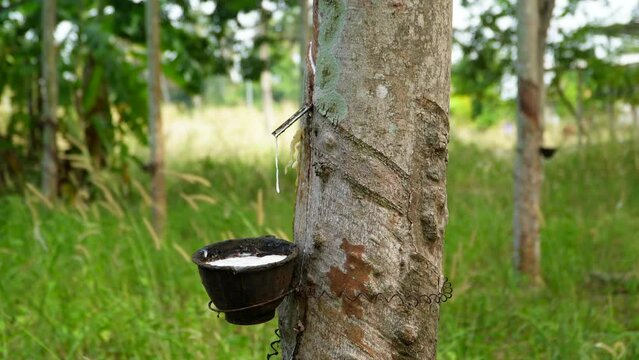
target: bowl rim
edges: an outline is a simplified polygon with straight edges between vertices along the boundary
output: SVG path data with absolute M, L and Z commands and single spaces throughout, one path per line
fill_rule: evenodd
M 258 236 L 260 237 L 244 238 L 230 239 L 209 244 L 201 248 L 194 252 L 191 258 L 192 262 L 196 264 L 199 268 L 204 269 L 225 272 L 229 272 L 234 274 L 239 273 L 249 273 L 262 271 L 282 266 L 294 260 L 298 256 L 299 252 L 298 248 L 296 244 L 287 240 L 278 238 L 272 235 Z M 246 267 L 216 266 L 209 265 L 202 260 L 202 252 L 211 248 L 212 247 L 239 241 L 254 240 L 258 240 L 260 239 L 269 239 L 284 243 L 287 245 L 291 246 L 291 252 L 286 257 L 286 258 L 276 262 L 255 266 Z

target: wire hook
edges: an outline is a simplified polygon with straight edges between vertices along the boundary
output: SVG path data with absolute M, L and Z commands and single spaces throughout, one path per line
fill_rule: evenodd
M 306 114 L 313 108 L 313 104 L 304 104 L 301 108 L 275 130 L 271 134 L 276 138 L 278 137 L 299 119 Z

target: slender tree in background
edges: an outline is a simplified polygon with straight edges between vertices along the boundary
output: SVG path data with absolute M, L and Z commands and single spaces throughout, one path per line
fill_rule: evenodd
M 42 192 L 44 196 L 51 199 L 56 197 L 57 193 L 58 169 L 58 162 L 56 140 L 57 118 L 58 92 L 57 69 L 56 52 L 54 38 L 54 32 L 56 25 L 56 10 L 57 12 L 56 0 L 44 0 L 42 10 L 42 78 L 40 86 L 43 105 L 42 121 L 43 127 L 42 183 Z
M 160 52 L 160 15 L 159 0 L 148 0 L 146 6 L 146 27 L 148 62 L 148 94 L 150 151 L 151 151 L 150 167 L 152 176 L 152 215 L 153 227 L 157 235 L 161 238 L 163 237 L 166 217 L 166 204 L 164 162 L 164 145 L 161 109 L 161 101 L 162 97 L 160 79 L 161 75 Z
M 543 60 L 546 44 L 546 36 L 555 0 L 517 0 L 517 17 L 518 21 L 517 40 L 518 109 L 517 126 L 518 131 L 514 175 L 515 188 L 514 195 L 514 256 L 516 268 L 524 274 L 528 275 L 534 284 L 542 283 L 540 269 L 540 197 L 543 174 L 539 149 L 542 145 L 543 131 L 543 108 L 545 93 L 543 75 Z
M 635 132 L 635 140 L 639 142 L 639 112 L 638 108 L 636 104 L 632 104 L 631 107 L 631 111 L 632 121 Z
M 618 142 L 618 139 L 616 129 L 616 122 L 615 99 L 615 95 L 611 87 L 609 87 L 607 93 L 605 105 L 606 109 L 607 119 L 609 138 L 611 142 L 616 143 Z
M 100 59 L 99 51 L 95 43 L 92 44 L 87 35 L 84 40 L 82 45 L 88 48 L 83 62 L 82 81 L 82 86 L 78 96 L 81 100 L 76 105 L 78 117 L 84 128 L 84 136 L 88 152 L 91 158 L 94 169 L 101 169 L 106 166 L 109 152 L 115 138 L 115 128 L 111 113 L 111 107 L 109 101 L 109 88 L 105 73 L 104 59 Z M 96 4 L 97 15 L 86 21 L 102 24 L 104 20 L 104 10 L 106 3 L 99 0 Z M 80 2 L 80 10 L 84 2 Z
M 581 149 L 582 145 L 583 147 L 584 139 L 587 135 L 585 130 L 584 117 L 585 113 L 584 100 L 584 70 L 581 65 L 583 64 L 578 64 L 577 73 L 577 85 L 576 106 L 576 110 L 575 115 L 577 124 L 578 136 L 578 144 Z
M 260 46 L 259 53 L 260 60 L 263 62 L 264 66 L 260 74 L 260 82 L 262 101 L 263 113 L 265 120 L 265 124 L 267 131 L 271 131 L 273 129 L 274 121 L 274 116 L 272 82 L 272 74 L 270 68 L 269 49 L 268 34 L 269 22 L 271 17 L 269 12 L 261 6 L 260 9 L 260 35 L 263 41 Z
M 365 2 L 350 0 L 319 0 L 314 3 L 315 27 L 312 53 L 316 59 L 317 74 L 309 93 L 315 106 L 312 116 L 304 120 L 294 231 L 296 242 L 301 249 L 300 274 L 302 287 L 317 294 L 325 291 L 335 298 L 324 297 L 320 299 L 302 294 L 291 295 L 280 309 L 284 359 L 435 359 L 439 306 L 435 304 L 414 309 L 363 300 L 350 301 L 338 295 L 399 293 L 406 297 L 427 293 L 438 293 L 443 285 L 442 262 L 444 230 L 447 220 L 446 182 L 452 22 L 452 3 L 448 0 L 400 2 Z

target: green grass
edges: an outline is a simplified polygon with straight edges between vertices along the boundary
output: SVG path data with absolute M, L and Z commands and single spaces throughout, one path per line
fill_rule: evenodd
M 593 286 L 588 280 L 591 271 L 639 273 L 639 241 L 639 173 L 631 147 L 620 148 L 597 147 L 590 149 L 583 157 L 566 150 L 545 163 L 545 179 L 543 195 L 542 266 L 546 288 L 537 291 L 531 290 L 511 269 L 512 170 L 511 163 L 492 159 L 490 154 L 468 147 L 453 146 L 450 157 L 449 184 L 450 221 L 447 232 L 446 249 L 446 270 L 456 288 L 453 300 L 443 306 L 440 330 L 440 359 L 514 359 L 523 358 L 546 359 L 604 359 L 615 358 L 595 345 L 600 342 L 611 346 L 619 341 L 625 349 L 625 359 L 639 358 L 639 292 L 635 291 L 628 294 L 614 294 L 614 290 Z
M 272 157 L 253 162 L 200 160 L 180 165 L 178 170 L 199 175 L 211 184 L 190 183 L 173 176 L 169 182 L 169 223 L 166 241 L 158 250 L 143 221 L 149 211 L 137 193 L 118 194 L 117 203 L 95 202 L 81 211 L 70 205 L 50 209 L 32 194 L 0 197 L 0 359 L 156 358 L 165 359 L 263 359 L 274 336 L 275 322 L 253 327 L 238 327 L 227 324 L 206 309 L 207 299 L 189 255 L 200 246 L 220 239 L 275 233 L 291 238 L 294 195 L 294 175 L 283 176 L 282 194 L 275 194 Z M 511 269 L 512 169 L 510 159 L 501 159 L 469 145 L 452 144 L 450 153 L 449 188 L 450 223 L 447 229 L 445 271 L 454 285 L 454 299 L 442 306 L 439 346 L 440 359 L 610 359 L 615 357 L 596 343 L 625 349 L 625 359 L 639 359 L 639 295 L 635 288 L 624 294 L 589 283 L 588 276 L 591 271 L 639 273 L 639 175 L 630 146 L 591 148 L 583 158 L 566 150 L 547 163 L 543 199 L 543 268 L 546 288 L 532 291 Z M 215 199 L 215 204 L 199 201 L 194 209 L 180 194 L 203 194 Z M 257 206 L 260 191 L 263 195 L 263 207 Z M 262 214 L 265 224 L 257 223 Z

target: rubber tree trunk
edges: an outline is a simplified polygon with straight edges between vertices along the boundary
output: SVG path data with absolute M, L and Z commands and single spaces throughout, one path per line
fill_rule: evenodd
M 41 84 L 41 94 L 43 102 L 43 112 L 42 116 L 43 130 L 42 182 L 42 192 L 45 197 L 51 199 L 57 196 L 58 161 L 56 141 L 57 118 L 58 92 L 57 69 L 56 52 L 54 38 L 54 33 L 56 25 L 56 0 L 44 0 L 42 10 L 42 68 L 43 78 Z
M 317 77 L 308 79 L 314 106 L 313 115 L 303 121 L 303 135 L 294 228 L 295 239 L 302 252 L 299 271 L 301 291 L 288 297 L 279 312 L 284 359 L 435 359 L 439 306 L 402 307 L 399 300 L 370 302 L 361 298 L 351 302 L 347 296 L 384 294 L 389 297 L 396 293 L 406 300 L 421 294 L 437 294 L 443 285 L 442 260 L 444 229 L 448 218 L 446 184 L 452 20 L 452 3 L 448 0 L 397 2 L 364 2 L 352 0 L 318 0 L 314 5 L 314 53 Z M 328 296 L 317 298 L 324 290 Z
M 160 15 L 159 0 L 148 0 L 146 6 L 146 22 L 148 65 L 148 97 L 150 149 L 151 153 L 150 166 L 152 177 L 152 222 L 154 230 L 159 237 L 163 237 L 166 218 L 165 169 L 165 156 L 161 108 L 161 101 L 162 97 L 161 88 L 160 39 Z
M 309 4 L 308 0 L 299 0 L 300 8 L 300 26 L 299 35 L 300 57 L 300 62 L 299 66 L 300 74 L 300 92 L 301 102 L 303 105 L 305 98 L 305 93 L 304 89 L 306 81 L 305 76 L 306 62 L 308 50 L 309 16 Z
M 260 60 L 264 62 L 265 66 L 260 75 L 260 83 L 262 99 L 263 112 L 265 120 L 265 126 L 268 132 L 273 131 L 274 120 L 275 120 L 273 100 L 272 81 L 272 74 L 270 70 L 269 51 L 269 47 L 268 42 L 264 42 L 260 47 L 259 52 Z M 261 8 L 260 15 L 260 35 L 265 38 L 268 36 L 268 27 L 270 18 L 270 14 L 265 10 Z
M 518 44 L 517 66 L 518 86 L 518 105 L 517 128 L 518 132 L 516 150 L 514 177 L 514 259 L 515 267 L 522 273 L 528 276 L 535 285 L 541 283 L 540 264 L 540 197 L 543 174 L 539 149 L 542 144 L 543 132 L 543 100 L 544 96 L 543 65 L 543 57 L 547 30 L 555 1 L 541 0 L 518 0 L 517 5 L 518 26 L 517 30 Z

